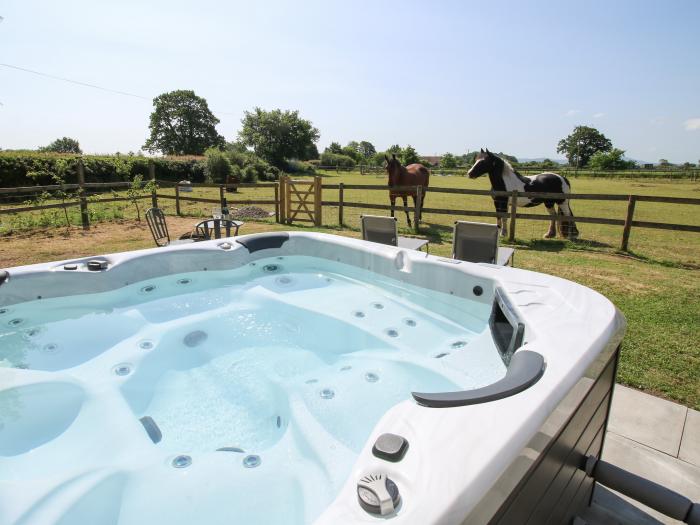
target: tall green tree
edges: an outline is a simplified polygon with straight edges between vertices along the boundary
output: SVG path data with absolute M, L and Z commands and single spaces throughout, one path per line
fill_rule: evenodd
M 45 152 L 66 153 L 79 154 L 83 154 L 78 141 L 69 137 L 63 137 L 53 141 L 52 143 L 47 146 L 39 148 L 39 151 Z
M 351 157 L 356 162 L 362 161 L 362 157 L 359 151 L 359 144 L 355 141 L 351 141 L 346 146 L 342 148 L 342 154 Z
M 300 160 L 314 160 L 319 159 L 320 155 L 317 147 L 315 143 L 310 143 L 305 150 L 304 154 Z
M 219 121 L 210 110 L 205 99 L 196 95 L 193 90 L 178 90 L 159 95 L 153 100 L 154 110 L 150 116 L 150 135 L 143 147 L 150 152 L 159 151 L 167 155 L 202 155 L 209 147 L 224 147 L 225 141 L 215 128 Z
M 341 145 L 337 142 L 331 142 L 331 144 L 325 148 L 324 152 L 326 153 L 339 154 L 343 154 L 343 149 Z
M 421 160 L 417 152 L 411 145 L 407 145 L 402 152 L 401 159 L 403 164 L 406 165 L 417 163 Z
M 565 154 L 571 166 L 582 167 L 586 166 L 593 155 L 598 152 L 606 152 L 612 150 L 612 142 L 600 132 L 594 128 L 586 126 L 577 126 L 570 135 L 565 138 L 560 140 L 557 147 L 557 152 Z
M 441 158 L 439 164 L 441 168 L 449 169 L 453 169 L 457 167 L 457 160 L 453 154 L 446 152 Z
M 372 143 L 368 141 L 361 141 L 359 144 L 359 152 L 364 159 L 369 159 L 376 154 L 376 149 Z
M 273 165 L 281 169 L 285 168 L 285 159 L 302 159 L 309 147 L 319 140 L 319 132 L 310 121 L 299 118 L 299 111 L 283 111 L 279 109 L 267 111 L 257 107 L 252 111 L 246 112 L 242 120 L 242 127 L 239 133 L 240 141 L 253 148 L 256 154 Z
M 389 154 L 395 154 L 399 157 L 401 155 L 403 150 L 402 149 L 400 145 L 396 144 L 395 144 L 386 149 L 386 153 Z

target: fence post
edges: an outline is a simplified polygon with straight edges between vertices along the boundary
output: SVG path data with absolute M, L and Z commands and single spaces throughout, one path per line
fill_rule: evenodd
M 321 187 L 322 179 L 319 175 L 314 178 L 314 210 L 315 226 L 320 227 L 322 224 L 322 189 Z
M 509 233 L 509 242 L 514 242 L 515 240 L 516 223 L 517 211 L 517 202 L 518 194 L 517 190 L 513 190 L 511 194 L 510 218 Z
M 628 202 L 627 213 L 623 230 L 623 234 L 621 246 L 622 251 L 628 251 L 628 245 L 633 219 L 636 203 L 637 195 L 630 195 Z
M 179 217 L 181 215 L 180 202 L 180 186 L 178 182 L 175 187 L 175 197 L 176 213 Z
M 421 218 L 422 196 L 422 186 L 418 185 L 416 188 L 416 198 L 414 204 L 414 224 L 415 232 L 419 233 L 420 222 Z
M 151 193 L 152 207 L 154 208 L 158 208 L 157 192 L 155 186 L 156 177 L 155 172 L 155 165 L 153 161 L 149 159 L 149 167 L 148 165 L 150 179 L 154 183 L 153 188 Z
M 280 223 L 286 223 L 286 192 L 287 194 L 285 176 L 280 176 L 278 185 L 279 187 L 279 195 L 280 217 Z
M 279 188 L 280 184 L 279 181 L 275 183 L 274 188 L 275 213 L 275 219 L 276 223 L 280 223 L 280 211 L 279 192 Z
M 292 207 L 291 192 L 291 180 L 289 176 L 285 176 L 285 210 L 286 208 L 285 222 L 290 225 L 292 221 L 291 216 Z
M 225 194 L 225 189 L 223 185 L 222 185 L 220 186 L 219 187 L 219 191 L 220 207 L 223 213 L 224 208 L 226 208 L 227 204 Z
M 339 226 L 343 227 L 343 213 L 344 203 L 343 205 L 344 197 L 344 183 L 340 181 L 339 186 L 339 203 L 338 208 L 339 222 Z
M 85 184 L 84 171 L 84 166 L 82 160 L 79 158 L 77 165 L 77 175 L 79 187 L 78 191 L 82 226 L 84 230 L 89 230 L 89 217 L 87 200 L 85 195 L 84 182 Z

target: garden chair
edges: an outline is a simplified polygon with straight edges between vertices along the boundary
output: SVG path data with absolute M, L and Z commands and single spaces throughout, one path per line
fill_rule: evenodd
M 397 220 L 393 217 L 366 215 L 362 215 L 361 220 L 362 238 L 367 241 L 390 245 L 413 250 L 420 250 L 424 245 L 426 249 L 427 254 L 429 241 L 426 239 L 403 237 L 398 236 Z
M 209 219 L 200 222 L 195 226 L 194 235 L 198 240 L 208 240 L 213 238 L 217 239 L 221 238 L 223 233 L 225 233 L 224 237 L 237 236 L 239 229 L 245 222 L 226 219 Z
M 168 231 L 165 216 L 162 210 L 158 208 L 151 208 L 146 211 L 146 219 L 155 242 L 158 247 L 180 244 L 185 244 L 195 242 L 194 239 L 171 240 Z
M 464 221 L 456 221 L 453 232 L 453 258 L 464 261 L 477 263 L 482 262 L 504 266 L 512 264 L 515 249 L 498 246 L 499 238 L 499 230 L 497 225 L 493 224 Z

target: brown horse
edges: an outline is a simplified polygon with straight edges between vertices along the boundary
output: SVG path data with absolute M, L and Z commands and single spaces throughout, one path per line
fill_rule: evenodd
M 412 196 L 415 208 L 417 198 L 416 189 L 408 190 L 394 190 L 393 187 L 400 186 L 422 186 L 422 193 L 421 205 L 418 211 L 418 217 L 425 201 L 426 192 L 428 188 L 430 172 L 425 166 L 417 163 L 403 167 L 394 153 L 391 159 L 385 155 L 386 163 L 386 169 L 388 173 L 388 182 L 391 207 L 391 216 L 394 217 L 395 209 L 395 201 L 398 196 L 402 197 L 409 228 L 412 224 L 408 210 L 407 196 Z

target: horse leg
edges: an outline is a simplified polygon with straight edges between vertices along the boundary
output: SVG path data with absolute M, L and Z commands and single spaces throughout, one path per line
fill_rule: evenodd
M 500 230 L 501 237 L 507 236 L 508 224 L 508 219 L 505 217 L 497 217 L 497 225 Z M 507 213 L 507 200 L 497 200 L 495 201 L 496 213 Z
M 404 207 L 404 210 L 406 214 L 407 219 L 408 227 L 411 227 L 412 225 L 409 212 L 408 209 L 408 197 L 406 194 L 402 195 Z
M 559 213 L 568 218 L 562 220 L 561 229 L 561 234 L 571 240 L 577 239 L 579 234 L 576 224 L 573 218 L 574 216 L 568 201 L 567 199 L 558 205 Z
M 390 195 L 390 202 L 391 209 L 390 211 L 392 219 L 395 215 L 395 202 L 396 198 L 395 195 L 391 194 Z
M 545 202 L 545 206 L 548 212 L 552 218 L 549 229 L 545 235 L 544 234 L 544 238 L 552 238 L 556 236 L 556 229 L 558 218 L 556 211 L 554 208 L 554 203 L 550 201 Z

